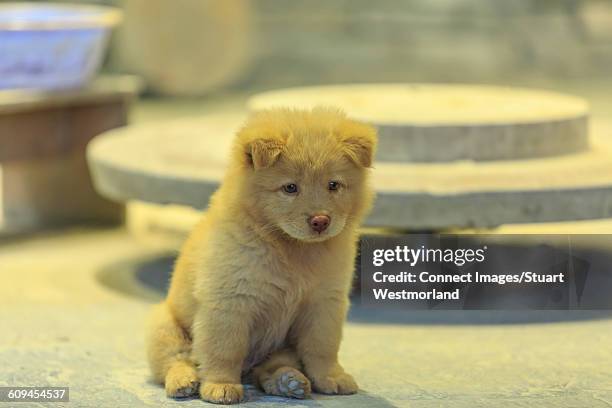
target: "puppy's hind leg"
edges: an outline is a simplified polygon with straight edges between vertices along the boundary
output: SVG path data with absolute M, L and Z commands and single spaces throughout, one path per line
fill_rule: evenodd
M 268 394 L 301 399 L 310 397 L 311 392 L 311 385 L 309 381 L 301 371 L 301 365 L 296 353 L 290 349 L 283 349 L 272 354 L 265 362 L 254 368 L 253 373 L 257 384 Z
M 191 351 L 191 341 L 188 335 L 176 320 L 165 302 L 155 306 L 149 318 L 147 332 L 147 356 L 154 380 L 165 386 L 167 396 L 173 398 L 182 398 L 197 394 L 199 382 L 195 366 L 190 357 Z

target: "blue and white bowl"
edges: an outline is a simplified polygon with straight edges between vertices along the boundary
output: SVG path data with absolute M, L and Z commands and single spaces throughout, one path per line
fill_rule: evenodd
M 120 22 L 123 14 L 118 9 L 99 6 L 50 3 L 0 3 L 0 89 L 25 89 L 56 90 L 80 87 L 89 82 L 99 69 L 105 52 L 112 27 Z

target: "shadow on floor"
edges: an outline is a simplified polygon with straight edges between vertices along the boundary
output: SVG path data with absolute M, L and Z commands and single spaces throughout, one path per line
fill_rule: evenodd
M 384 398 L 371 394 L 361 389 L 357 394 L 344 396 L 332 395 L 313 394 L 311 398 L 305 399 L 297 399 L 268 395 L 264 393 L 257 387 L 253 384 L 252 379 L 246 377 L 242 379 L 245 389 L 245 400 L 239 404 L 245 407 L 276 407 L 280 408 L 291 407 L 296 407 L 313 408 L 320 407 L 328 408 L 333 407 L 344 408 L 348 407 L 355 408 L 396 408 L 398 407 Z M 178 402 L 177 406 L 189 407 L 202 403 L 197 395 L 192 397 L 173 399 L 167 399 L 167 401 L 174 402 Z M 160 394 L 164 393 L 163 386 L 157 384 L 150 380 L 146 385 L 157 388 Z
M 254 406 L 267 405 L 272 403 L 276 406 L 285 407 L 285 406 L 294 407 L 331 407 L 372 408 L 396 408 L 396 405 L 394 405 L 384 398 L 360 390 L 357 394 L 348 396 L 331 396 L 318 394 L 314 394 L 312 398 L 308 399 L 300 400 L 286 398 L 267 395 L 263 393 L 253 386 L 247 386 L 246 393 L 246 397 L 248 402 L 244 405 L 249 406 L 251 402 Z

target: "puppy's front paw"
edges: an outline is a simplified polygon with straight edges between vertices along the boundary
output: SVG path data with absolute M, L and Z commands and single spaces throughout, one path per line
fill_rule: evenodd
M 290 367 L 280 367 L 271 375 L 269 379 L 262 384 L 264 391 L 268 394 L 301 399 L 310 397 L 311 391 L 311 385 L 309 380 L 297 369 Z
M 339 394 L 344 395 L 353 394 L 358 391 L 358 386 L 352 376 L 343 372 L 341 373 L 313 378 L 313 387 L 315 391 L 324 394 Z
M 200 395 L 202 399 L 208 402 L 220 404 L 234 404 L 240 402 L 244 396 L 244 392 L 242 384 L 215 383 L 203 382 L 200 388 Z
M 186 398 L 197 394 L 199 383 L 198 377 L 194 367 L 187 364 L 177 364 L 168 371 L 165 380 L 165 388 L 167 396 L 171 398 Z

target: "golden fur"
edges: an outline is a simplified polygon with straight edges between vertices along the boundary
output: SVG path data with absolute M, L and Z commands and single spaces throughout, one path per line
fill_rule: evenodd
M 351 394 L 358 390 L 357 384 L 338 362 L 338 353 L 353 275 L 358 226 L 371 205 L 372 197 L 367 181 L 376 143 L 375 129 L 351 120 L 338 110 L 317 108 L 310 111 L 280 109 L 261 112 L 251 117 L 236 136 L 229 168 L 220 188 L 213 197 L 206 215 L 186 241 L 177 261 L 166 301 L 156 306 L 150 319 L 147 337 L 148 358 L 154 379 L 164 385 L 169 397 L 180 397 L 198 393 L 206 402 L 235 403 L 243 399 L 242 374 L 252 371 L 258 385 L 267 393 L 299 398 L 309 397 L 311 390 L 328 394 Z M 328 228 L 319 233 L 309 223 L 312 216 L 321 214 L 331 218 Z M 295 183 L 298 193 L 288 193 L 285 186 Z M 337 182 L 337 189 L 331 187 L 330 181 Z

